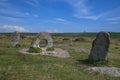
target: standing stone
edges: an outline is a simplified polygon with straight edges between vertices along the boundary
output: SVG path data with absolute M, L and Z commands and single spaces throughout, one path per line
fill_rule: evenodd
M 105 32 L 99 32 L 97 35 L 96 39 L 93 41 L 91 51 L 88 58 L 90 60 L 97 61 L 101 61 L 106 60 L 106 57 L 107 55 L 110 42 L 110 38 L 109 33 Z
M 40 37 L 39 35 L 40 40 L 44 39 L 45 41 L 46 39 L 46 45 L 47 43 L 46 48 L 54 47 L 53 46 L 53 40 L 50 34 L 46 32 L 42 32 L 41 35 Z
M 29 47 L 36 48 L 40 48 L 39 44 L 40 42 L 39 38 L 37 37 L 33 39 L 31 43 L 31 46 Z
M 30 48 L 31 47 L 36 48 L 40 48 L 40 40 L 46 40 L 46 44 L 48 44 L 44 47 L 47 48 L 49 48 L 53 46 L 53 40 L 49 33 L 45 32 L 42 32 L 40 33 L 32 40 Z
M 16 32 L 13 34 L 13 39 L 11 41 L 11 45 L 9 46 L 14 47 L 19 44 L 20 38 L 20 33 Z

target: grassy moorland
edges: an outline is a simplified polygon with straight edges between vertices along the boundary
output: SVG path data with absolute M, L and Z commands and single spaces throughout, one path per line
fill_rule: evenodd
M 9 48 L 8 46 L 10 42 L 11 38 L 11 34 L 7 34 L 0 34 L 0 80 L 120 80 L 120 77 L 114 78 L 116 77 L 111 77 L 106 75 L 102 75 L 98 73 L 93 73 L 86 70 L 86 67 L 90 66 L 94 66 L 92 65 L 87 65 L 77 61 L 81 61 L 87 59 L 91 48 L 91 44 L 96 35 L 96 33 L 81 33 L 83 34 L 76 33 L 71 34 L 73 33 L 66 34 L 68 33 L 60 34 L 52 34 L 52 36 L 54 40 L 54 47 L 58 47 L 68 51 L 71 57 L 66 59 L 48 56 L 43 56 L 39 55 L 35 56 L 22 54 L 18 52 L 21 48 L 28 47 L 30 46 L 31 41 L 35 34 L 28 34 L 30 33 L 22 34 L 21 42 L 20 40 L 21 47 L 17 48 Z M 110 33 L 111 35 L 111 42 L 109 50 L 108 59 L 108 64 L 102 65 L 100 66 L 104 66 L 119 67 L 120 69 L 120 33 Z

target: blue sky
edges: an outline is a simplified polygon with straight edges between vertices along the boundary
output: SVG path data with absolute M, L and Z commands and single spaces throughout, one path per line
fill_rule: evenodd
M 109 31 L 116 32 L 120 32 L 120 0 L 0 0 L 0 32 L 11 32 L 15 31 L 24 32 L 46 32 L 44 31 L 51 32 L 85 32 L 83 31 L 90 32 Z

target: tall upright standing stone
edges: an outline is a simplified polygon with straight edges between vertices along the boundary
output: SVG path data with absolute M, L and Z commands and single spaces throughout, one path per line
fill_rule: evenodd
M 110 38 L 109 33 L 105 32 L 99 32 L 97 35 L 95 40 L 93 41 L 91 51 L 88 58 L 89 60 L 98 61 L 102 61 L 106 60 L 106 57 L 107 55 L 110 42 Z
M 11 41 L 11 45 L 9 46 L 14 47 L 19 44 L 20 38 L 20 33 L 19 32 L 15 32 L 14 34 L 13 32 L 13 39 Z

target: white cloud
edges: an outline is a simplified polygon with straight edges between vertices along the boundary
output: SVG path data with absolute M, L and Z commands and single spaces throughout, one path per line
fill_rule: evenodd
M 0 9 L 4 8 L 8 8 L 12 6 L 8 1 L 9 0 L 0 0 Z M 7 6 L 6 7 L 6 5 L 7 5 Z
M 107 18 L 106 21 L 110 24 L 119 24 L 120 22 L 120 17 L 110 17 L 112 18 Z
M 106 19 L 108 21 L 116 21 L 120 20 L 120 17 L 114 17 Z
M 29 16 L 30 16 L 30 13 L 29 12 L 25 12 L 24 15 Z
M 46 22 L 44 23 L 57 25 L 60 24 L 58 25 L 68 24 L 71 22 L 63 18 L 54 18 L 52 19 L 43 21 Z
M 38 18 L 39 16 L 40 15 L 34 14 L 33 13 L 33 17 Z
M 36 7 L 40 4 L 39 1 L 40 0 L 26 0 L 25 2 L 30 5 L 34 7 Z
M 59 1 L 66 2 L 68 4 L 74 9 L 75 13 L 75 14 L 82 15 L 84 14 L 85 15 L 90 13 L 91 12 L 91 8 L 93 7 L 89 6 L 88 7 L 87 0 L 56 0 Z
M 71 3 L 75 9 L 77 13 L 76 14 L 80 15 L 84 15 L 82 14 L 86 15 L 90 13 L 91 11 L 90 5 L 89 7 L 86 3 L 86 0 L 76 0 L 76 2 L 72 3 Z
M 52 33 L 62 33 L 62 32 L 56 29 L 52 29 L 54 30 L 47 30 L 47 32 Z
M 17 7 L 15 7 L 17 6 L 12 4 L 14 3 L 9 2 L 6 0 L 0 0 L 0 13 L 5 15 L 2 15 L 2 17 L 6 18 L 7 17 L 9 18 L 5 20 L 11 19 L 10 20 L 12 19 L 12 21 L 14 20 L 15 22 L 16 20 L 13 19 L 17 19 L 28 18 L 36 18 L 39 16 L 37 14 L 31 13 L 28 11 L 23 11 L 21 10 Z M 37 0 L 36 1 L 34 0 L 30 0 L 36 2 L 37 4 Z M 6 7 L 6 5 L 7 5 L 7 6 Z M 7 16 L 6 17 L 6 15 L 7 15 Z
M 101 16 L 102 15 L 94 16 L 82 16 L 74 15 L 78 18 L 88 19 L 95 20 L 96 20 L 100 18 Z
M 29 31 L 24 28 L 24 27 L 12 25 L 3 25 L 0 29 L 1 29 L 5 31 L 14 31 L 23 32 L 27 32 Z
M 114 22 L 108 22 L 111 24 L 119 24 L 120 22 L 116 21 L 112 21 Z
M 10 16 L 17 17 L 30 17 L 32 15 L 28 12 L 23 12 L 16 10 L 12 8 L 2 8 L 1 10 L 0 8 L 0 13 Z
M 26 19 L 31 18 L 38 18 L 40 16 L 36 14 L 32 14 L 29 12 L 25 12 L 17 11 L 13 9 L 12 10 L 10 9 L 2 8 L 4 9 L 0 9 L 0 13 L 5 14 L 5 16 L 3 15 L 0 17 L 6 19 L 7 20 L 11 20 L 15 22 L 18 21 L 16 22 L 21 21 L 23 20 L 24 22 L 24 18 L 28 18 Z M 6 17 L 6 15 L 7 15 L 7 16 Z
M 67 2 L 68 3 L 72 6 L 75 12 L 73 16 L 80 19 L 82 18 L 83 19 L 88 19 L 95 20 L 99 19 L 102 15 L 101 14 L 95 15 L 93 13 L 93 7 L 87 4 L 87 0 L 66 0 Z
M 9 0 L 7 0 L 0 0 L 0 2 L 5 2 Z
M 4 20 L 16 22 L 22 22 L 23 20 L 24 19 L 14 17 L 4 16 L 0 16 L 1 19 Z
M 54 20 L 58 21 L 63 22 L 67 21 L 65 19 L 61 18 L 57 18 Z

